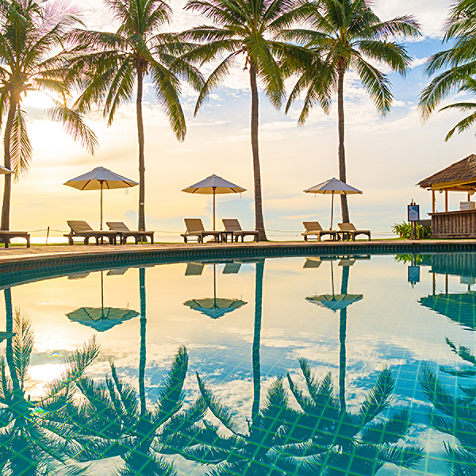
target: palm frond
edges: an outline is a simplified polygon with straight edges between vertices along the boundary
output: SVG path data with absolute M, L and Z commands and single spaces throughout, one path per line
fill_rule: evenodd
M 72 109 L 61 103 L 57 102 L 55 107 L 49 111 L 51 119 L 62 123 L 65 129 L 74 140 L 78 141 L 93 155 L 98 144 L 97 136 L 94 133 L 84 122 L 83 116 L 78 112 L 76 110 Z

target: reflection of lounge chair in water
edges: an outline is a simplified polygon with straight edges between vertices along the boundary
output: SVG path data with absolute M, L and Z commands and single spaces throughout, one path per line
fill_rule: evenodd
M 228 262 L 230 263 L 226 263 L 224 268 L 223 270 L 223 274 L 237 274 L 239 271 L 241 267 L 241 263 L 237 262 Z
M 322 261 L 320 257 L 308 257 L 310 258 L 306 258 L 306 260 L 303 266 L 303 269 L 315 269 L 320 267 L 322 263 Z
M 185 276 L 198 276 L 202 275 L 204 267 L 204 263 L 194 262 L 189 262 L 186 267 Z
M 80 272 L 82 273 L 77 273 L 70 275 L 68 275 L 68 279 L 70 280 L 83 279 L 87 277 L 91 273 L 87 272 Z
M 123 268 L 117 268 L 109 270 L 107 274 L 109 276 L 121 276 L 125 274 L 129 268 L 127 267 Z

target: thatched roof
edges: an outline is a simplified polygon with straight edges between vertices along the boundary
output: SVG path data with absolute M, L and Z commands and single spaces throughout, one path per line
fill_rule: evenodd
M 467 157 L 459 161 L 423 180 L 418 183 L 419 187 L 437 189 L 454 188 L 463 190 L 476 188 L 476 154 L 472 154 Z

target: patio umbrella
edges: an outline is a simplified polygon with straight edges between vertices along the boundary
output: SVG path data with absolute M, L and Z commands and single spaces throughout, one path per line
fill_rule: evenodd
M 356 194 L 362 194 L 363 192 L 335 178 L 332 178 L 326 181 L 308 189 L 304 190 L 305 193 L 324 194 L 331 194 L 331 214 L 330 229 L 332 230 L 333 219 L 334 209 L 334 195 L 337 194 L 341 195 Z
M 216 273 L 216 264 L 213 264 L 213 273 L 214 291 L 213 298 L 193 299 L 187 301 L 183 304 L 191 309 L 196 310 L 213 319 L 217 319 L 222 317 L 227 313 L 231 312 L 248 303 L 238 299 L 217 298 Z
M 115 173 L 110 170 L 103 167 L 97 167 L 91 171 L 67 181 L 64 185 L 72 187 L 82 191 L 87 190 L 100 190 L 100 228 L 102 231 L 103 225 L 103 189 L 116 189 L 129 188 L 138 185 L 138 183 L 132 180 Z
M 94 328 L 97 332 L 103 332 L 108 330 L 123 322 L 140 315 L 136 311 L 124 308 L 120 308 L 104 307 L 104 296 L 103 273 L 101 270 L 101 307 L 97 308 L 91 307 L 82 307 L 65 315 L 72 321 Z
M 219 194 L 241 193 L 247 190 L 222 178 L 214 174 L 201 181 L 182 190 L 183 191 L 188 193 L 209 194 L 213 194 L 213 231 L 215 228 L 216 195 Z

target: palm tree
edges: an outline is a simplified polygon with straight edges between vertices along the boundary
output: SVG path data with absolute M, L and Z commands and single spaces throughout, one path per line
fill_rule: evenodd
M 15 332 L 15 336 L 7 340 L 5 355 L 0 357 L 0 472 L 10 474 L 46 474 L 59 468 L 66 473 L 73 468 L 70 463 L 84 448 L 85 452 L 77 460 L 82 461 L 89 458 L 88 441 L 79 434 L 76 425 L 79 421 L 72 422 L 65 409 L 71 404 L 73 383 L 82 376 L 85 370 L 97 356 L 99 349 L 94 340 L 77 350 L 68 358 L 66 368 L 62 376 L 49 384 L 44 395 L 33 401 L 29 396 L 28 373 L 34 341 L 34 337 L 28 320 L 24 319 L 18 311 L 13 317 L 10 289 L 5 294 L 7 317 L 7 328 Z
M 357 73 L 363 85 L 380 113 L 384 114 L 389 111 L 393 99 L 387 75 L 373 65 L 371 61 L 376 61 L 403 75 L 409 67 L 410 59 L 404 46 L 391 39 L 397 36 L 419 36 L 419 26 L 412 16 L 398 17 L 388 21 L 382 21 L 373 11 L 369 2 L 365 0 L 321 0 L 311 2 L 312 9 L 307 19 L 311 29 L 295 29 L 283 32 L 285 39 L 303 44 L 315 54 L 314 60 L 309 67 L 298 68 L 299 78 L 289 97 L 287 110 L 303 91 L 305 93 L 304 104 L 299 120 L 302 125 L 305 121 L 311 109 L 317 102 L 328 112 L 332 94 L 337 91 L 339 151 L 339 179 L 345 183 L 347 179 L 345 151 L 344 81 L 346 73 L 351 69 Z M 349 213 L 346 195 L 341 195 L 342 218 L 344 222 L 349 222 Z M 291 68 L 287 67 L 289 74 L 297 72 Z
M 189 0 L 185 6 L 186 10 L 200 13 L 213 22 L 212 25 L 195 27 L 183 33 L 183 38 L 200 44 L 190 53 L 186 54 L 186 58 L 203 63 L 218 62 L 217 66 L 209 76 L 200 92 L 195 109 L 195 115 L 212 90 L 220 84 L 230 72 L 237 59 L 242 59 L 245 67 L 249 73 L 251 96 L 251 141 L 253 161 L 255 209 L 255 228 L 259 233 L 258 240 L 266 240 L 262 206 L 262 191 L 259 146 L 259 103 L 258 80 L 262 81 L 266 95 L 274 106 L 278 107 L 282 104 L 285 92 L 283 73 L 278 62 L 284 58 L 293 61 L 297 58 L 307 57 L 305 50 L 293 44 L 277 40 L 277 36 L 281 31 L 304 17 L 306 9 L 305 3 L 300 1 L 292 2 L 285 0 Z
M 426 72 L 430 75 L 438 73 L 427 87 L 422 91 L 420 99 L 420 108 L 424 118 L 428 118 L 445 97 L 452 92 L 470 93 L 473 97 L 476 92 L 476 61 L 474 52 L 476 47 L 476 6 L 473 0 L 459 0 L 452 9 L 450 16 L 447 22 L 445 34 L 443 39 L 443 43 L 451 43 L 451 47 L 432 56 L 429 61 Z M 476 102 L 460 102 L 444 107 L 440 111 L 454 108 L 471 113 L 452 128 L 446 136 L 445 141 L 449 140 L 455 132 L 461 133 L 471 127 L 476 122 Z
M 450 389 L 442 383 L 430 367 L 424 366 L 420 380 L 420 384 L 429 401 L 433 404 L 434 410 L 430 416 L 430 422 L 431 426 L 441 432 L 453 436 L 459 446 L 453 445 L 445 442 L 444 446 L 447 456 L 451 474 L 456 475 L 470 475 L 474 473 L 474 466 L 476 462 L 476 443 L 474 435 L 475 431 L 474 423 L 476 418 L 476 386 L 473 382 L 471 386 L 459 385 L 461 392 L 459 396 L 455 394 L 454 386 Z M 469 365 L 462 369 L 453 369 L 443 366 L 441 370 L 458 378 L 470 378 L 476 376 L 476 357 L 467 347 L 454 345 L 448 338 L 447 343 L 453 352 Z
M 13 170 L 17 177 L 29 167 L 32 156 L 32 147 L 27 133 L 26 112 L 21 108 L 25 97 L 33 91 L 41 92 L 50 97 L 54 105 L 49 111 L 49 115 L 52 119 L 63 123 L 67 131 L 74 139 L 80 141 L 92 154 L 97 144 L 96 137 L 84 123 L 81 115 L 67 106 L 67 102 L 72 92 L 72 84 L 68 77 L 69 71 L 64 62 L 73 54 L 74 48 L 68 49 L 64 47 L 66 38 L 72 27 L 79 22 L 76 11 L 65 2 L 60 0 L 51 0 L 44 2 L 33 0 L 1 0 L 0 8 L 0 126 L 6 114 L 4 134 L 4 164 L 6 168 Z M 11 175 L 6 175 L 5 180 L 1 222 L 1 228 L 8 231 L 10 224 L 10 211 L 12 180 Z
M 139 152 L 139 192 L 138 225 L 139 230 L 145 230 L 145 141 L 143 111 L 144 82 L 150 80 L 154 87 L 157 99 L 167 117 L 178 140 L 184 140 L 186 132 L 186 122 L 180 99 L 181 86 L 180 77 L 187 80 L 198 90 L 203 83 L 200 73 L 187 62 L 177 57 L 184 52 L 184 46 L 178 42 L 176 36 L 169 33 L 159 33 L 160 28 L 170 21 L 172 13 L 171 8 L 162 0 L 104 0 L 121 27 L 115 32 L 77 30 L 72 37 L 75 43 L 82 45 L 86 50 L 80 58 L 73 61 L 71 72 L 73 76 L 80 74 L 79 82 L 83 91 L 75 106 L 82 112 L 88 112 L 93 104 L 102 104 L 104 114 L 108 120 L 108 126 L 112 123 L 119 107 L 133 99 L 135 90 L 137 125 Z
M 407 435 L 412 424 L 408 410 L 398 411 L 388 418 L 382 419 L 382 413 L 389 408 L 394 384 L 390 371 L 387 369 L 378 373 L 376 383 L 368 393 L 357 412 L 343 408 L 333 386 L 330 374 L 320 380 L 313 375 L 308 363 L 305 359 L 300 359 L 300 365 L 307 389 L 307 395 L 288 373 L 289 386 L 301 412 L 295 412 L 294 421 L 290 436 L 298 442 L 305 441 L 305 443 L 292 445 L 286 450 L 288 454 L 307 460 L 309 474 L 336 475 L 340 474 L 373 475 L 385 464 L 389 463 L 406 468 L 412 468 L 422 459 L 422 449 L 398 443 Z

